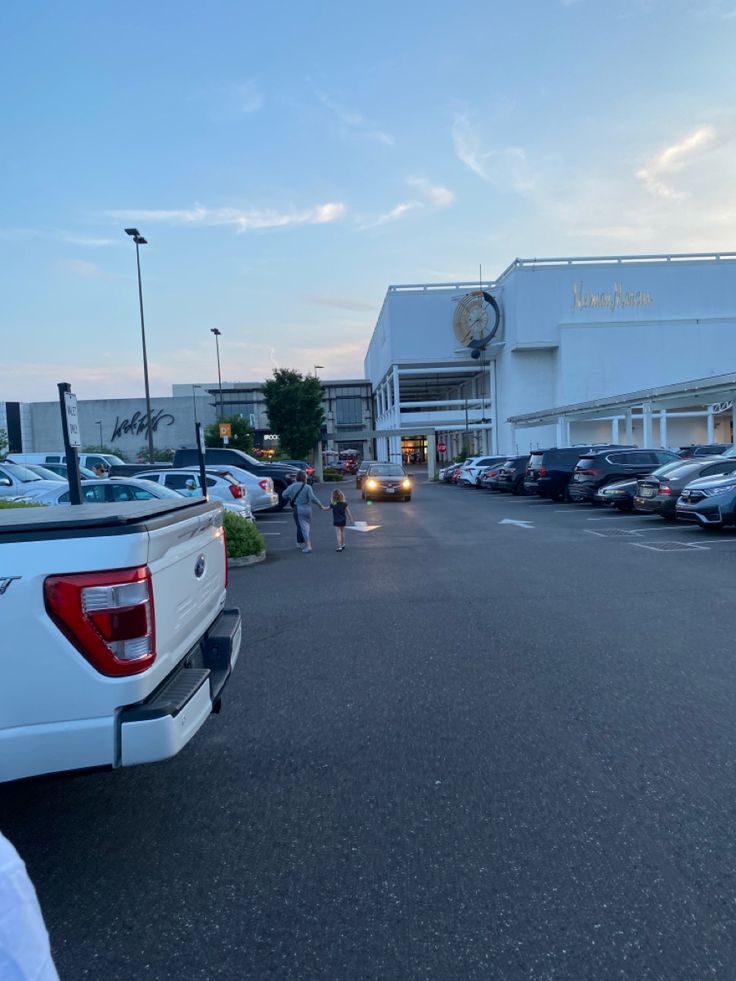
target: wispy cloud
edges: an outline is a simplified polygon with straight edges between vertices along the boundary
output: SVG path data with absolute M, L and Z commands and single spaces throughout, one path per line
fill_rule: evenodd
M 239 233 L 256 230 L 288 227 L 292 226 L 328 224 L 342 218 L 347 210 L 345 204 L 338 202 L 330 202 L 302 210 L 284 212 L 271 209 L 210 208 L 196 203 L 192 208 L 177 209 L 116 209 L 105 212 L 108 218 L 125 221 L 161 223 L 175 225 L 221 226 L 232 227 Z
M 265 100 L 264 95 L 254 80 L 244 80 L 244 81 L 207 85 L 195 92 L 192 97 L 193 101 L 204 104 L 204 108 L 215 122 L 224 123 L 232 123 L 243 117 L 259 112 L 263 107 Z
M 672 177 L 698 161 L 699 156 L 708 151 L 715 145 L 716 131 L 712 125 L 701 125 L 678 141 L 658 153 L 648 161 L 637 171 L 636 176 L 642 180 L 650 193 L 667 198 L 683 198 L 687 192 L 675 188 L 671 180 Z
M 500 186 L 510 187 L 519 192 L 529 192 L 533 187 L 536 179 L 530 169 L 525 150 L 517 146 L 509 146 L 498 148 L 486 147 L 479 131 L 466 114 L 458 112 L 453 119 L 452 136 L 456 156 L 466 166 L 484 181 Z
M 350 130 L 363 137 L 388 146 L 394 146 L 395 140 L 391 135 L 381 129 L 373 128 L 360 113 L 347 109 L 339 104 L 319 89 L 315 89 L 316 98 L 330 113 L 337 121 L 344 130 Z
M 408 177 L 406 183 L 418 192 L 424 200 L 412 199 L 400 202 L 388 211 L 374 216 L 365 216 L 357 218 L 359 229 L 363 230 L 383 226 L 397 221 L 419 210 L 431 207 L 436 209 L 446 207 L 453 203 L 455 199 L 454 192 L 443 186 L 432 184 L 428 179 L 420 177 Z
M 444 207 L 448 206 L 454 202 L 455 196 L 454 192 L 447 188 L 439 185 L 433 185 L 428 179 L 417 177 L 409 177 L 406 182 L 415 189 L 427 199 L 428 202 L 439 207 Z

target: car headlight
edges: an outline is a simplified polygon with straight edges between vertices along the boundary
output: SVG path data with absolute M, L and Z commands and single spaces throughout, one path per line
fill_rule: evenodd
M 368 479 L 366 482 L 366 486 L 371 489 L 374 489 L 378 487 L 378 482 L 372 479 Z
M 718 487 L 710 488 L 700 488 L 701 492 L 707 497 L 711 497 L 726 493 L 731 493 L 736 491 L 736 482 L 725 485 L 722 485 Z
M 407 490 L 411 489 L 411 483 L 409 479 L 405 479 L 402 483 L 402 488 Z

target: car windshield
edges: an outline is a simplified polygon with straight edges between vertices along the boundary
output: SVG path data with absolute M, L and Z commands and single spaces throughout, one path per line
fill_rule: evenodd
M 125 461 L 124 461 L 117 456 L 113 454 L 103 454 L 102 458 L 109 466 L 113 466 L 124 465 Z
M 385 463 L 387 464 L 377 464 L 370 467 L 369 472 L 371 476 L 403 476 L 404 474 L 403 468 L 397 464 Z
M 162 498 L 173 498 L 177 499 L 181 496 L 187 496 L 185 490 L 177 491 L 163 485 L 151 483 L 150 488 L 147 484 L 146 491 L 151 490 L 154 496 Z
M 5 463 L 2 468 L 10 476 L 23 483 L 29 483 L 42 480 L 42 478 L 26 467 L 17 464 Z

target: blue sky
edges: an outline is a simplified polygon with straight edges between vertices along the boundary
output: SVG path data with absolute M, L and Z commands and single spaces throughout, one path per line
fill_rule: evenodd
M 277 365 L 308 371 L 318 362 L 323 378 L 362 377 L 364 353 L 388 284 L 454 280 L 497 275 L 515 257 L 736 250 L 736 0 L 565 0 L 339 3 L 157 2 L 37 2 L 5 0 L 0 11 L 0 57 L 3 146 L 0 162 L 1 400 L 54 400 L 57 381 L 70 380 L 80 398 L 136 396 L 143 392 L 134 249 L 122 228 L 136 224 L 150 243 L 141 250 L 152 393 L 169 395 L 171 383 L 216 379 L 213 327 L 219 327 L 225 380 L 261 380 Z

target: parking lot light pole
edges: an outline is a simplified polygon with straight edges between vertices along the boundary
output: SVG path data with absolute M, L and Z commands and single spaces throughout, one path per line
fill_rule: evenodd
M 148 442 L 149 462 L 154 463 L 154 455 L 152 421 L 147 355 L 145 332 L 140 263 L 139 252 L 139 246 L 147 244 L 147 240 L 141 235 L 137 228 L 126 228 L 125 233 L 132 237 L 136 248 L 136 255 L 139 301 L 141 329 L 143 358 L 145 393 Z
M 102 425 L 102 421 L 97 421 L 96 423 L 99 427 L 99 440 L 100 448 L 99 452 L 102 453 L 103 451 L 103 446 Z
M 219 413 L 218 418 L 220 421 L 223 417 L 223 399 L 220 362 L 219 347 L 219 338 L 221 335 L 221 331 L 217 328 L 211 328 L 211 332 L 214 334 L 216 342 L 217 361 L 218 373 L 219 397 Z

